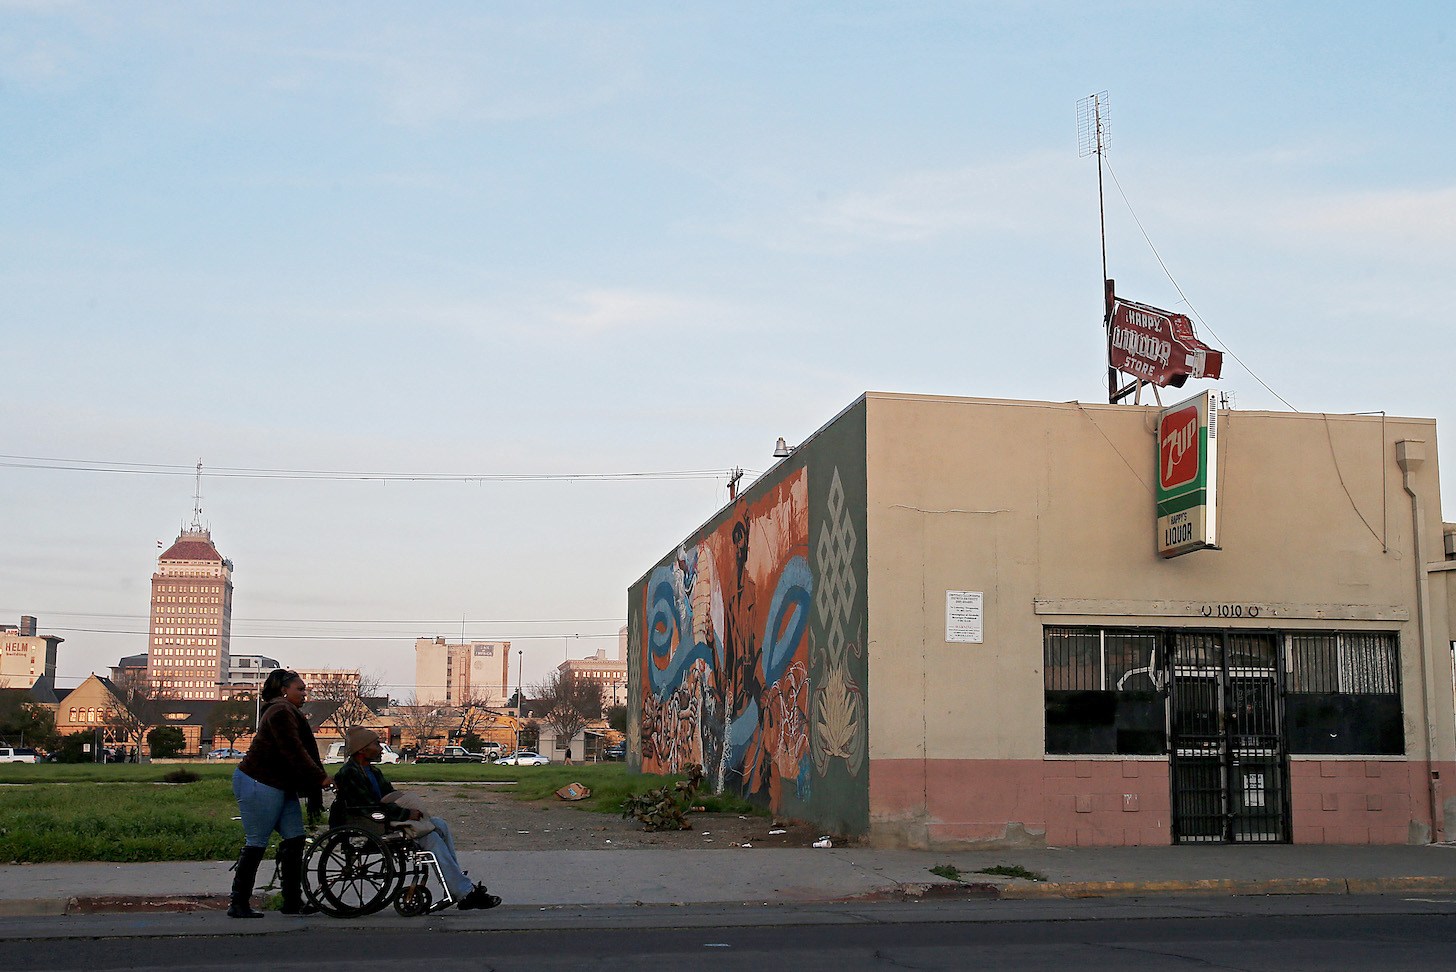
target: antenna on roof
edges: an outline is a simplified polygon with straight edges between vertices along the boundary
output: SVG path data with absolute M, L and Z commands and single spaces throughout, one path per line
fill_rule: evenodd
M 1109 93 L 1105 90 L 1080 99 L 1077 103 L 1079 157 L 1084 158 L 1090 155 L 1097 155 L 1098 161 L 1099 217 L 1102 263 L 1102 279 L 1107 280 L 1107 254 L 1105 228 L 1105 211 L 1103 189 L 1103 160 L 1110 142 L 1110 135 L 1107 129 L 1110 100 Z
M 203 530 L 202 519 L 202 505 L 201 480 L 203 465 L 200 457 L 196 465 L 196 483 L 194 499 L 194 515 L 192 525 L 192 531 L 199 532 Z
M 1112 331 L 1111 324 L 1114 300 L 1113 285 L 1108 278 L 1103 177 L 1103 163 L 1110 141 L 1107 124 L 1110 102 L 1108 91 L 1104 90 L 1078 100 L 1077 108 L 1079 158 L 1096 155 L 1098 159 L 1099 222 L 1104 300 L 1104 327 L 1107 333 L 1109 365 L 1107 379 L 1110 403 L 1115 403 L 1126 395 L 1118 389 L 1118 371 L 1112 364 Z M 1133 386 L 1140 393 L 1142 383 L 1139 379 Z

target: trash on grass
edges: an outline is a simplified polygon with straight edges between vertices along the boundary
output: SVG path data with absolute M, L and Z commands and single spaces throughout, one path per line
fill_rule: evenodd
M 831 838 L 827 836 L 822 836 L 821 838 L 813 842 L 812 846 L 815 848 L 829 848 L 833 847 Z
M 591 796 L 591 790 L 578 782 L 573 782 L 555 791 L 557 797 L 565 801 L 579 801 Z

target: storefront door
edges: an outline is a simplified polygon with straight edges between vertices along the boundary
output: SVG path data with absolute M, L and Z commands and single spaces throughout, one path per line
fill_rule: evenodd
M 1237 631 L 1170 631 L 1169 722 L 1173 808 L 1172 825 L 1175 843 L 1288 842 L 1287 764 L 1279 690 L 1279 637 L 1272 633 Z

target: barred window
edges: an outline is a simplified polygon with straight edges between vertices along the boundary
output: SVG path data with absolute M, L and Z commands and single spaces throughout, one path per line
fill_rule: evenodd
M 1388 633 L 1299 633 L 1290 635 L 1287 659 L 1288 691 L 1302 693 L 1395 694 L 1399 693 L 1398 648 L 1395 636 Z
M 1044 631 L 1044 673 L 1046 715 L 1045 744 L 1048 754 L 1122 754 L 1157 755 L 1166 752 L 1163 705 L 1158 689 L 1161 682 L 1157 632 L 1112 631 L 1094 628 L 1047 627 Z
M 1285 664 L 1287 740 L 1290 752 L 1311 755 L 1399 755 L 1405 752 L 1400 692 L 1398 636 L 1388 632 L 1300 632 L 1287 635 Z

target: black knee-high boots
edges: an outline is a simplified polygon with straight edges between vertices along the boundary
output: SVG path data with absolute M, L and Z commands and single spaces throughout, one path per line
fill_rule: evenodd
M 244 846 L 237 861 L 231 892 L 231 900 L 227 913 L 230 918 L 261 918 L 263 913 L 252 910 L 251 898 L 259 865 L 266 850 L 260 847 Z
M 302 886 L 303 857 L 305 838 L 301 836 L 282 841 L 279 845 L 277 853 L 280 869 L 280 877 L 282 900 L 280 912 L 286 914 L 310 914 L 314 909 L 303 903 Z

